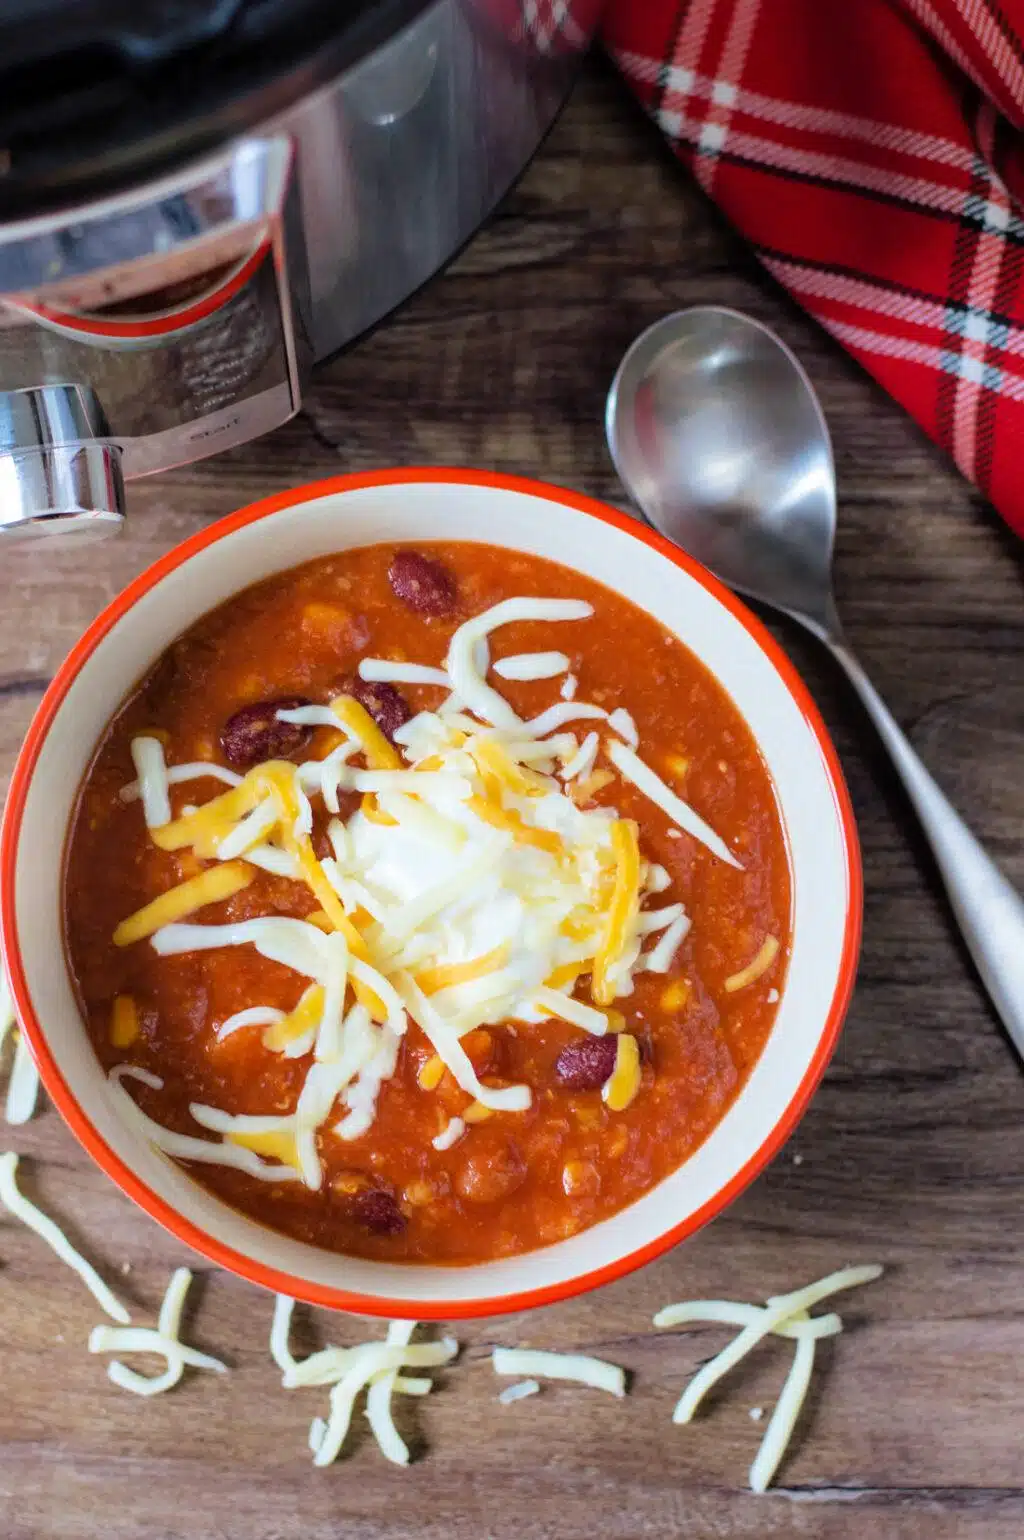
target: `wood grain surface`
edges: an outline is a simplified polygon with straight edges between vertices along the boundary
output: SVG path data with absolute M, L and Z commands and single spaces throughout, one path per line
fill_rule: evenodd
M 855 703 L 816 645 L 786 625 L 777 632 L 807 678 L 836 736 L 860 821 L 867 880 L 864 951 L 856 997 L 835 1061 L 792 1143 L 743 1198 L 698 1237 L 632 1278 L 560 1308 L 459 1329 L 464 1358 L 406 1421 L 425 1456 L 404 1473 L 385 1464 L 365 1432 L 333 1470 L 313 1471 L 304 1440 L 323 1391 L 282 1392 L 266 1351 L 270 1296 L 205 1267 L 188 1325 L 192 1340 L 231 1361 L 230 1377 L 196 1376 L 162 1399 L 144 1404 L 112 1387 L 84 1344 L 98 1313 L 87 1295 L 32 1235 L 0 1216 L 0 1536 L 5 1540 L 332 1540 L 336 1536 L 469 1540 L 616 1540 L 669 1536 L 1015 1540 L 1024 1533 L 1024 1239 L 1024 1081 L 969 969 L 905 804 Z M 723 301 L 768 320 L 800 353 L 821 393 L 834 435 L 841 495 L 836 585 L 852 644 L 936 774 L 1019 886 L 1024 886 L 1024 633 L 1021 548 L 907 419 L 772 286 L 665 152 L 609 73 L 593 65 L 524 182 L 456 264 L 359 346 L 321 370 L 302 415 L 260 443 L 131 488 L 127 537 L 74 555 L 3 551 L 0 633 L 0 769 L 6 777 L 44 683 L 89 620 L 131 576 L 182 538 L 247 500 L 332 472 L 407 463 L 461 463 L 527 473 L 622 502 L 601 437 L 603 395 L 623 348 L 642 327 L 676 306 Z M 864 1259 L 886 1263 L 885 1279 L 845 1302 L 848 1332 L 829 1346 L 777 1492 L 755 1499 L 744 1486 L 760 1433 L 748 1409 L 773 1404 L 790 1355 L 775 1341 L 721 1386 L 707 1413 L 686 1429 L 671 1426 L 670 1411 L 686 1376 L 727 1338 L 715 1328 L 656 1338 L 650 1314 L 675 1297 L 721 1295 L 754 1300 Z M 6 1137 L 28 1157 L 25 1186 L 68 1226 L 147 1321 L 183 1252 L 92 1167 L 52 1110 Z M 578 1388 L 552 1388 L 520 1406 L 499 1407 L 487 1350 L 494 1341 L 594 1350 L 633 1371 L 627 1402 Z M 354 1341 L 359 1325 L 320 1314 L 301 1323 L 308 1341 Z

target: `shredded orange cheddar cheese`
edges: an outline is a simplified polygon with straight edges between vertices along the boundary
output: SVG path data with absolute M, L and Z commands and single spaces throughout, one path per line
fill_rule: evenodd
M 639 908 L 639 849 L 637 825 L 631 820 L 618 819 L 611 825 L 611 839 L 616 861 L 614 886 L 601 942 L 595 956 L 592 971 L 592 997 L 596 1005 L 608 1006 L 614 998 L 614 987 L 609 978 L 609 969 L 623 951 L 628 941 L 629 930 Z
M 401 761 L 397 752 L 385 737 L 366 709 L 354 697 L 343 695 L 334 699 L 330 704 L 330 709 L 358 741 L 364 752 L 369 768 L 377 770 L 395 770 L 401 768 Z
M 425 995 L 431 995 L 443 989 L 484 976 L 503 967 L 509 956 L 509 947 L 503 944 L 476 958 L 463 962 L 443 965 L 422 969 L 416 976 L 416 982 Z
M 558 835 L 551 831 L 536 829 L 526 824 L 519 813 L 511 809 L 506 809 L 480 796 L 471 796 L 464 804 L 484 822 L 511 834 L 517 843 L 533 846 L 557 857 L 563 855 L 563 847 Z
M 258 1133 L 246 1132 L 228 1132 L 225 1136 L 226 1141 L 249 1149 L 262 1156 L 281 1161 L 285 1165 L 298 1169 L 299 1163 L 295 1137 L 291 1132 L 284 1131 Z
M 324 989 L 319 985 L 311 985 L 304 992 L 294 1009 L 286 1016 L 266 1029 L 263 1035 L 264 1046 L 273 1051 L 281 1051 L 291 1043 L 319 1024 L 323 1012 L 324 1000 Z
M 146 938 L 165 926 L 178 922 L 204 906 L 226 900 L 249 885 L 253 879 L 254 871 L 240 862 L 228 862 L 223 865 L 209 868 L 164 893 L 121 922 L 114 931 L 113 940 L 117 947 L 126 947 Z

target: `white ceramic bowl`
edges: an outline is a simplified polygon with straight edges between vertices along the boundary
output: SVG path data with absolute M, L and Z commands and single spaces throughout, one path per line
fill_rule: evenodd
M 0 893 L 4 949 L 19 1015 L 48 1093 L 90 1154 L 146 1211 L 207 1258 L 256 1282 L 313 1303 L 365 1313 L 423 1318 L 496 1314 L 557 1300 L 623 1274 L 659 1254 L 714 1216 L 764 1167 L 794 1128 L 831 1056 L 853 986 L 860 932 L 861 878 L 855 825 L 834 750 L 814 705 L 791 665 L 755 618 L 704 571 L 647 528 L 587 498 L 536 483 L 472 471 L 415 470 L 336 478 L 266 500 L 226 518 L 174 550 L 134 581 L 98 618 L 61 668 L 33 721 L 14 774 L 0 845 Z M 569 1239 L 523 1256 L 461 1267 L 394 1264 L 343 1257 L 274 1233 L 213 1197 L 124 1122 L 89 1041 L 64 964 L 61 918 L 63 854 L 75 796 L 100 734 L 130 688 L 179 633 L 238 590 L 313 557 L 374 542 L 440 539 L 484 541 L 554 559 L 616 589 L 680 637 L 720 680 L 750 725 L 774 779 L 789 844 L 793 881 L 793 947 L 784 994 L 765 1050 L 736 1100 L 707 1140 L 682 1167 L 624 1211 Z

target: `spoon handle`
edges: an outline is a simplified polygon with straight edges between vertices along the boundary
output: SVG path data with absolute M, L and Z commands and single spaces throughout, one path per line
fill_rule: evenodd
M 978 971 L 1016 1049 L 1024 1060 L 1024 903 L 934 781 L 853 654 L 840 639 L 823 638 L 852 683 L 890 755 L 928 838 L 955 916 Z

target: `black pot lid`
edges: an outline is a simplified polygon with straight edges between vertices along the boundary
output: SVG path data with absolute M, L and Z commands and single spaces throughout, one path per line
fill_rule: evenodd
M 427 6 L 430 0 L 0 0 L 0 221 L 23 217 L 113 191 L 168 168 L 279 112 L 362 57 Z

